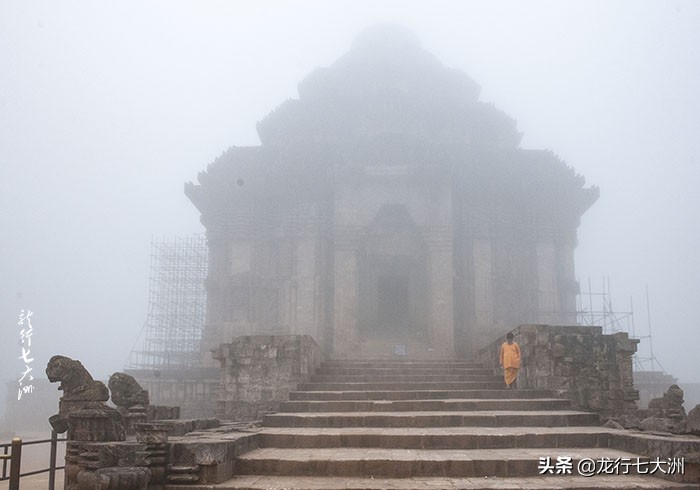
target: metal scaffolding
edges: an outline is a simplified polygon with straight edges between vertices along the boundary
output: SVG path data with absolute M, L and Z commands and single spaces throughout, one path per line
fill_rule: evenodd
M 629 311 L 621 311 L 613 308 L 610 279 L 606 277 L 603 281 L 602 291 L 594 292 L 589 278 L 587 284 L 589 290 L 579 292 L 577 299 L 577 322 L 582 325 L 590 325 L 601 326 L 604 334 L 610 334 L 618 332 L 627 332 L 630 338 L 635 338 L 640 340 L 639 348 L 633 359 L 635 371 L 659 371 L 665 374 L 665 371 L 653 352 L 653 346 L 651 330 L 651 323 L 648 288 L 645 288 L 645 294 L 648 329 L 646 334 L 640 336 L 635 329 L 633 301 L 630 297 Z
M 135 345 L 141 344 L 140 349 L 133 348 L 127 364 L 127 369 L 147 369 L 152 370 L 185 368 L 198 366 L 200 356 L 200 341 L 206 317 L 206 293 L 204 283 L 207 276 L 208 251 L 205 234 L 194 234 L 190 236 L 152 240 L 151 253 L 149 304 L 149 313 Z

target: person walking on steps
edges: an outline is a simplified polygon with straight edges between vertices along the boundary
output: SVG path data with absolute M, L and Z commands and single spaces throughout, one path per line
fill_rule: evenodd
M 506 341 L 501 345 L 499 357 L 500 366 L 504 369 L 504 377 L 507 389 L 512 389 L 516 380 L 521 363 L 521 354 L 519 346 L 514 340 L 514 334 L 510 331 L 506 336 Z

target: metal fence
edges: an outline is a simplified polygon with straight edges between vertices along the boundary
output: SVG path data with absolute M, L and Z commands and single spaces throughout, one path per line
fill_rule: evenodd
M 9 443 L 4 443 L 0 444 L 2 451 L 0 458 L 2 462 L 2 473 L 0 481 L 9 480 L 9 490 L 19 490 L 20 478 L 29 476 L 49 472 L 48 490 L 54 490 L 55 486 L 55 474 L 57 470 L 64 469 L 64 466 L 56 466 L 57 450 L 57 444 L 60 442 L 66 442 L 65 438 L 59 439 L 55 431 L 52 431 L 50 439 L 23 442 L 21 438 L 16 437 Z M 49 464 L 48 468 L 21 473 L 21 464 L 22 446 L 37 445 L 39 444 L 50 444 L 50 451 Z M 9 475 L 7 473 L 9 460 Z

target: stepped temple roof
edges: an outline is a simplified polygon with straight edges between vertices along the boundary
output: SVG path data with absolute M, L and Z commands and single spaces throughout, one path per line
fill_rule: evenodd
M 521 135 L 514 120 L 491 104 L 479 100 L 480 87 L 463 72 L 445 66 L 433 55 L 422 48 L 415 35 L 401 26 L 381 24 L 369 28 L 359 35 L 348 52 L 330 66 L 316 69 L 298 84 L 299 98 L 285 101 L 256 125 L 262 145 L 251 147 L 231 147 L 198 175 L 199 185 L 186 184 L 186 194 L 205 216 L 242 203 L 302 192 L 312 195 L 331 191 L 335 180 L 374 167 L 403 168 L 413 175 L 429 179 L 432 174 L 449 175 L 466 192 L 507 200 L 518 207 L 525 201 L 539 214 L 553 207 L 575 221 L 598 199 L 598 188 L 584 188 L 584 179 L 549 150 L 528 150 L 520 148 Z

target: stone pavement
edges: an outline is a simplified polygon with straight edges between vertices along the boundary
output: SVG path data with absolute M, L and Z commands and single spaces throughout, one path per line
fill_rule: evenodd
M 578 475 L 578 461 L 590 460 L 596 465 L 593 471 L 602 469 L 602 459 L 639 462 L 638 455 L 609 447 L 610 440 L 621 432 L 601 427 L 597 414 L 572 410 L 568 401 L 547 390 L 506 390 L 502 380 L 476 364 L 462 361 L 412 361 L 377 360 L 373 361 L 333 361 L 325 363 L 314 377 L 290 395 L 290 401 L 282 404 L 280 412 L 266 415 L 257 435 L 260 447 L 238 456 L 234 466 L 235 477 L 225 483 L 186 486 L 191 489 L 385 489 L 518 488 L 535 489 L 678 488 L 697 489 L 698 485 L 674 483 L 651 475 L 624 474 L 622 469 L 586 477 Z M 559 470 L 566 474 L 542 474 L 540 459 L 549 457 L 555 473 Z M 637 466 L 627 466 L 629 473 L 649 471 L 643 457 Z M 571 464 L 556 465 L 558 456 L 570 458 Z M 170 490 L 184 487 L 168 484 Z
M 618 476 L 599 476 L 592 478 L 578 476 L 566 478 L 566 482 L 550 477 L 516 478 L 491 477 L 457 478 L 436 477 L 424 478 L 359 478 L 337 477 L 275 477 L 252 475 L 235 478 L 235 486 L 231 486 L 232 482 L 215 485 L 201 486 L 196 488 L 217 489 L 259 490 L 333 490 L 337 489 L 352 490 L 426 490 L 449 489 L 475 490 L 479 489 L 530 490 L 561 490 L 565 488 L 571 490 L 630 489 L 647 489 L 651 490 L 697 488 L 691 485 L 676 485 L 653 478 L 627 475 L 624 479 Z

